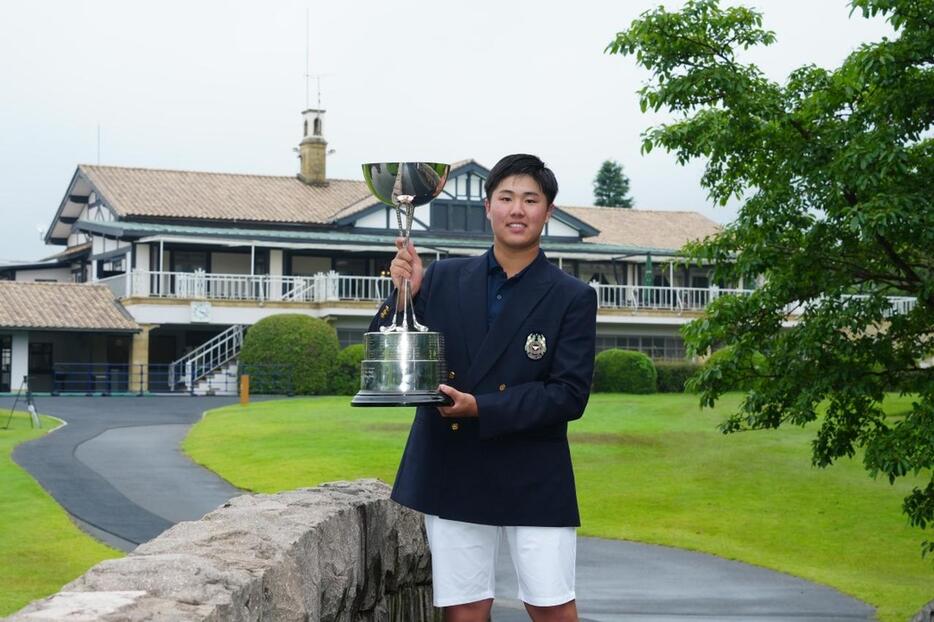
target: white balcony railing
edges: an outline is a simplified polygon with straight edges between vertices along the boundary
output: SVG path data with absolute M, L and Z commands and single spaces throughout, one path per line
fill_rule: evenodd
M 340 275 L 333 271 L 312 276 L 285 276 L 206 273 L 202 271 L 190 272 L 136 271 L 99 280 L 99 284 L 107 285 L 117 297 L 140 297 L 250 301 L 322 302 L 339 301 L 382 301 L 392 292 L 392 285 L 390 277 Z M 656 310 L 674 312 L 701 311 L 713 300 L 722 295 L 749 295 L 753 290 L 744 289 L 668 287 L 625 285 L 606 285 L 590 283 L 597 293 L 599 307 L 605 309 Z M 892 307 L 891 313 L 899 314 L 909 312 L 917 301 L 910 297 L 888 297 Z M 799 315 L 808 305 L 789 305 L 788 315 Z
M 717 296 L 728 294 L 748 295 L 753 290 L 732 289 L 643 286 L 627 285 L 606 285 L 590 283 L 597 293 L 599 307 L 613 309 L 653 309 L 673 311 L 701 311 Z
M 134 270 L 128 278 L 124 275 L 102 279 L 99 283 L 108 285 L 118 297 L 140 297 L 248 301 L 322 302 L 327 301 L 380 301 L 386 298 L 392 290 L 391 278 L 385 277 L 347 276 L 335 272 L 321 273 L 311 276 L 286 276 L 207 273 L 202 271 L 188 272 L 171 272 Z

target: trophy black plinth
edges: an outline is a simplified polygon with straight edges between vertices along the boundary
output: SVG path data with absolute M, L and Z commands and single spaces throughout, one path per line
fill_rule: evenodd
M 453 403 L 449 397 L 437 391 L 429 393 L 420 392 L 411 393 L 371 392 L 359 391 L 352 400 L 351 405 L 355 407 L 401 407 L 426 405 L 431 406 L 447 406 Z

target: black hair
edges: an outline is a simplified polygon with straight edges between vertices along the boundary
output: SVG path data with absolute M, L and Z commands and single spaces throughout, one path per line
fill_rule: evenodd
M 526 154 L 513 154 L 503 157 L 493 168 L 485 183 L 485 195 L 489 198 L 503 180 L 511 176 L 520 175 L 528 175 L 536 181 L 545 195 L 549 206 L 553 204 L 558 191 L 558 183 L 554 174 L 538 156 Z

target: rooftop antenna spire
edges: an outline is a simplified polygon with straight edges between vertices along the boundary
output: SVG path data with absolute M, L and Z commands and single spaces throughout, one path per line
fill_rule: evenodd
M 310 13 L 309 8 L 306 4 L 306 50 L 305 56 L 306 66 L 305 71 L 306 101 L 305 108 L 309 109 L 310 93 L 310 24 Z
M 97 125 L 97 165 L 100 165 L 101 161 L 101 126 L 99 122 Z
M 329 76 L 333 74 L 310 74 L 310 10 L 306 5 L 306 27 L 305 74 L 306 100 L 305 109 L 310 108 L 310 80 L 314 77 L 316 84 L 317 108 L 321 109 L 322 104 L 321 83 L 321 78 Z

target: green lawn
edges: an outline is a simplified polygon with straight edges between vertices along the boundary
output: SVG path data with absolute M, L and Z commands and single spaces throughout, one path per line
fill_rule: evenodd
M 100 561 L 123 555 L 86 535 L 73 524 L 63 509 L 42 489 L 33 478 L 11 460 L 13 447 L 21 442 L 42 436 L 60 423 L 56 419 L 42 417 L 43 430 L 31 430 L 28 414 L 16 412 L 8 431 L 0 428 L 0 479 L 2 486 L 0 497 L 0 608 L 0 616 L 11 614 L 33 600 L 53 593 Z M 6 424 L 9 411 L 2 412 L 2 425 Z
M 581 534 L 656 543 L 698 550 L 777 569 L 835 587 L 878 607 L 880 621 L 904 622 L 934 595 L 934 566 L 920 558 L 919 545 L 926 533 L 908 526 L 899 506 L 910 485 L 904 481 L 894 486 L 869 478 L 858 461 L 846 461 L 824 471 L 810 467 L 809 443 L 813 430 L 796 428 L 722 436 L 715 426 L 739 401 L 737 394 L 726 397 L 716 410 L 699 411 L 695 395 L 593 395 L 585 417 L 570 427 L 582 515 Z M 189 454 L 236 485 L 256 491 L 271 492 L 340 479 L 375 477 L 392 482 L 412 415 L 409 409 L 351 409 L 343 396 L 256 403 L 248 407 L 233 406 L 213 411 L 193 429 L 183 446 Z M 908 400 L 893 397 L 887 405 L 892 413 L 907 409 Z

